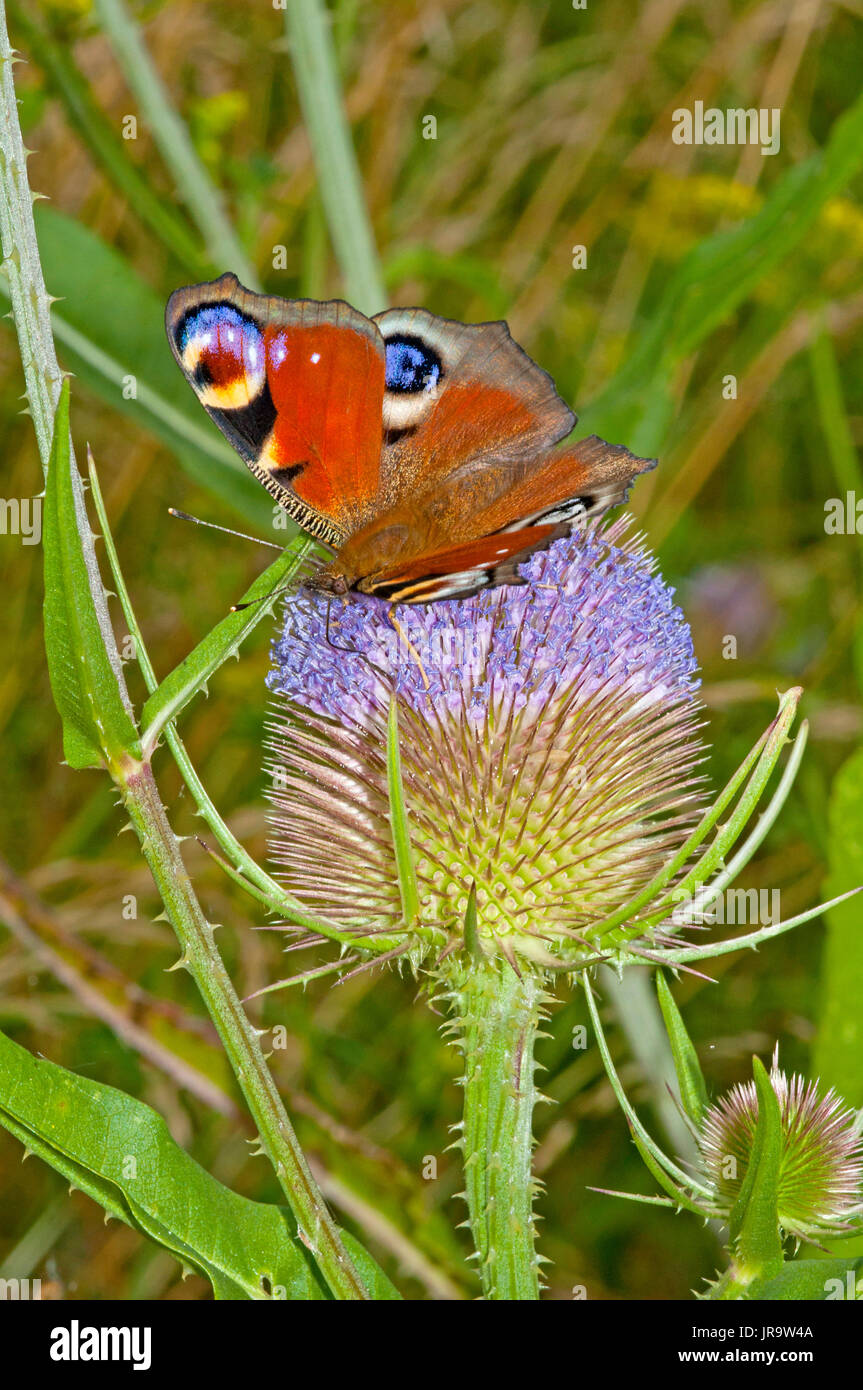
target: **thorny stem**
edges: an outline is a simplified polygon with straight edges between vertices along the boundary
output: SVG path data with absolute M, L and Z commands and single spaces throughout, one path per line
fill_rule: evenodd
M 272 1163 L 282 1189 L 298 1225 L 301 1240 L 311 1249 L 335 1297 L 354 1300 L 368 1297 L 315 1182 L 266 1063 L 257 1033 L 246 1015 L 214 942 L 214 926 L 205 919 L 168 822 L 149 763 L 137 763 L 117 772 L 117 780 L 134 829 L 183 951 L 179 963 L 191 972 L 221 1038 L 240 1087 L 259 1130 L 262 1145 Z
M 461 1145 L 464 1157 L 466 1197 L 484 1299 L 495 1300 L 537 1300 L 539 1296 L 539 1258 L 536 1253 L 533 1201 L 538 1185 L 532 1175 L 532 1117 L 536 1101 L 534 1047 L 542 1014 L 543 992 L 530 970 L 520 978 L 508 963 L 499 959 L 452 965 L 447 980 L 453 1017 L 448 1029 L 457 1036 L 464 1058 L 464 1104 Z
M 245 1014 L 214 943 L 213 929 L 202 913 L 157 792 L 150 765 L 129 759 L 111 768 L 183 952 L 183 962 L 193 975 L 215 1024 L 301 1234 L 315 1254 L 323 1275 L 336 1297 L 363 1300 L 367 1295 L 309 1170 L 264 1059 L 257 1035 Z M 28 402 L 44 469 L 49 463 L 55 407 L 63 375 L 58 365 L 50 323 L 50 300 L 45 287 L 36 237 L 12 71 L 15 58 L 9 44 L 4 3 L 0 0 L 0 238 L 26 383 Z M 79 529 L 90 576 L 92 596 L 120 694 L 132 717 L 131 707 L 107 612 L 107 603 L 95 560 L 78 471 L 71 462 Z
M 33 195 L 29 187 L 26 165 L 27 153 L 21 135 L 12 66 L 17 60 L 10 46 L 6 25 L 5 6 L 0 0 L 0 236 L 2 240 L 3 270 L 8 282 L 13 315 L 19 341 L 28 401 L 43 467 L 47 471 L 51 447 L 54 413 L 62 382 L 62 373 L 57 362 L 50 321 L 50 300 L 45 288 L 32 214 Z

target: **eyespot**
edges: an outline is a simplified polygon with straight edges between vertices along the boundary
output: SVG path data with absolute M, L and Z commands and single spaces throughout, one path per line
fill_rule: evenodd
M 263 338 L 256 322 L 229 303 L 215 303 L 191 310 L 184 318 L 177 331 L 177 343 L 183 366 L 193 381 L 203 404 L 218 409 L 238 409 L 249 405 L 262 391 L 266 377 Z
M 437 399 L 445 375 L 441 357 L 426 341 L 414 335 L 398 334 L 385 340 L 386 354 L 386 390 L 383 406 L 383 422 L 385 431 L 397 437 L 416 428 L 429 412 Z
M 401 336 L 386 340 L 386 390 L 400 394 L 413 394 L 434 391 L 442 374 L 441 357 L 426 343 L 418 337 Z

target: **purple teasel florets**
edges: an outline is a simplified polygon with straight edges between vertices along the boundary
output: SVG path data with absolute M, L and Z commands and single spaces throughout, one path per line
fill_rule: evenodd
M 398 631 L 382 601 L 355 594 L 342 603 L 301 588 L 288 599 L 268 681 L 276 703 L 268 743 L 274 802 L 272 851 L 286 887 L 305 907 L 354 932 L 405 931 L 439 949 L 460 945 L 470 890 L 475 884 L 479 938 L 483 949 L 558 967 L 604 949 L 599 924 L 641 889 L 685 839 L 701 809 L 698 679 L 689 627 L 649 553 L 628 535 L 625 518 L 607 527 L 595 523 L 532 558 L 521 569 L 526 583 L 487 591 L 465 600 L 397 609 Z M 419 921 L 404 923 L 392 838 L 386 764 L 387 719 L 393 693 L 397 699 L 403 783 L 420 899 Z

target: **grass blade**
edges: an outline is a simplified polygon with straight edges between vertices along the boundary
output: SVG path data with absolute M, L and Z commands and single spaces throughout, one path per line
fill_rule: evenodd
M 387 301 L 380 273 L 374 238 L 362 190 L 362 185 L 339 87 L 336 60 L 328 25 L 329 19 L 323 0 L 305 0 L 285 6 L 285 22 L 299 97 L 314 156 L 320 192 L 334 249 L 344 281 L 346 297 L 363 312 L 370 315 L 386 307 Z
M 213 262 L 223 270 L 231 270 L 251 289 L 261 289 L 257 274 L 238 239 L 225 212 L 221 194 L 214 186 L 195 149 L 185 125 L 174 109 L 170 95 L 153 64 L 137 25 L 121 0 L 95 0 L 95 6 L 104 31 L 156 144 L 174 179 L 178 195 L 185 203 Z

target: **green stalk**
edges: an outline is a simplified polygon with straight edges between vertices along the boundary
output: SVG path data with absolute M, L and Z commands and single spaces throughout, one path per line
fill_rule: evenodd
M 262 1146 L 273 1165 L 281 1188 L 297 1221 L 300 1237 L 310 1248 L 334 1296 L 352 1301 L 368 1297 L 314 1180 L 264 1058 L 257 1031 L 251 1026 L 214 942 L 214 926 L 205 919 L 163 808 L 149 763 L 131 763 L 114 771 L 130 819 L 182 950 L 178 964 L 191 973 L 222 1040 L 239 1085 L 259 1129 Z
M 461 1144 L 464 1157 L 466 1197 L 484 1299 L 491 1300 L 538 1300 L 540 1286 L 533 1204 L 537 1184 L 532 1175 L 532 1116 L 538 1095 L 534 1082 L 534 1044 L 542 1017 L 543 991 L 530 972 L 521 977 L 502 958 L 453 965 L 447 980 L 454 1016 L 450 1029 L 457 1034 L 464 1059 L 464 1113 Z
M 302 113 L 312 148 L 320 193 L 331 239 L 344 281 L 346 297 L 364 313 L 372 314 L 386 307 L 386 297 L 381 278 L 376 249 L 346 115 L 342 103 L 335 53 L 329 28 L 329 15 L 323 0 L 289 0 L 285 9 L 285 24 Z
M 103 166 L 110 181 L 123 195 L 137 214 L 193 276 L 200 278 L 214 269 L 202 257 L 202 248 L 183 218 L 153 190 L 146 177 L 129 158 L 126 145 L 113 124 L 93 99 L 90 85 L 77 68 L 69 46 L 56 40 L 48 25 L 44 28 L 29 11 L 32 7 L 13 2 L 9 7 L 15 34 L 22 36 L 32 58 L 40 65 L 63 104 L 70 124 L 78 131 L 91 154 Z
M 345 1248 L 308 1167 L 263 1056 L 258 1035 L 247 1018 L 214 943 L 213 928 L 204 917 L 170 827 L 149 766 L 128 756 L 111 763 L 110 772 L 119 788 L 182 951 L 181 962 L 192 974 L 221 1038 L 289 1207 L 334 1296 L 345 1299 L 364 1299 L 368 1296 Z M 4 261 L 35 432 L 45 470 L 50 460 L 55 408 L 62 381 L 51 330 L 49 300 L 44 283 L 32 215 L 32 204 L 12 73 L 14 59 L 9 45 L 4 3 L 0 0 L 0 229 Z M 85 513 L 81 485 L 70 449 L 79 533 L 87 565 L 92 599 L 123 706 L 130 708 Z
M 7 279 L 14 321 L 19 341 L 28 401 L 43 467 L 47 471 L 51 448 L 54 414 L 61 387 L 63 375 L 57 362 L 50 320 L 50 300 L 45 288 L 32 214 L 33 197 L 29 187 L 26 164 L 27 156 L 21 135 L 13 76 L 14 56 L 9 43 L 4 4 L 0 1 L 0 237 L 3 255 L 2 269 Z

